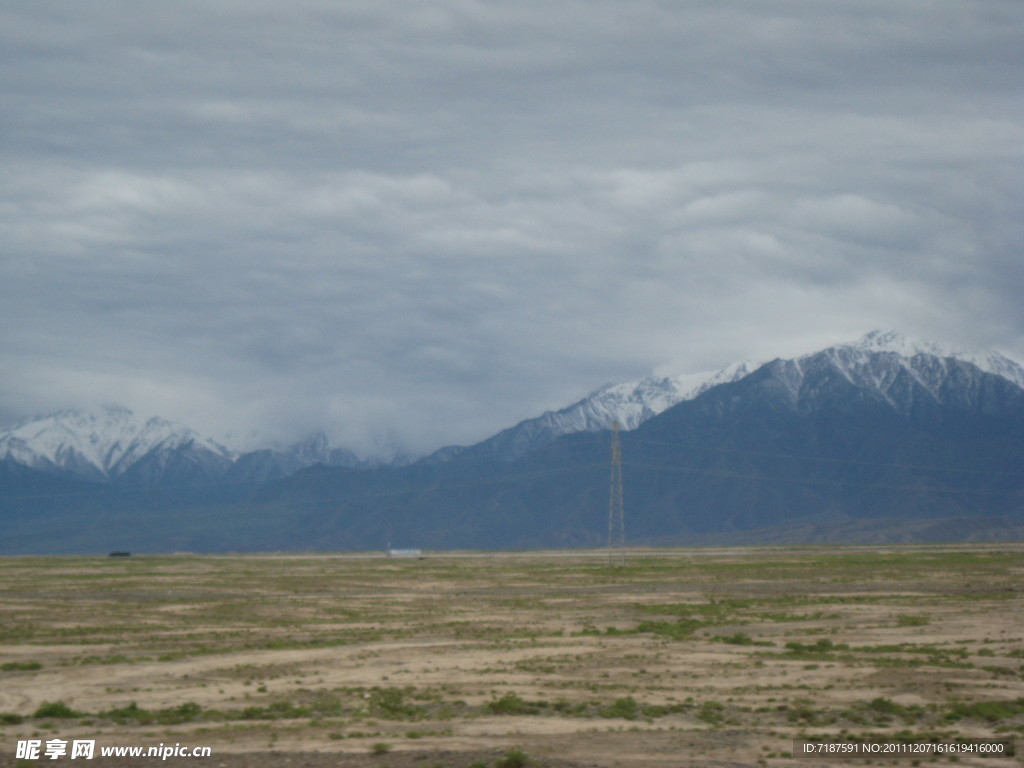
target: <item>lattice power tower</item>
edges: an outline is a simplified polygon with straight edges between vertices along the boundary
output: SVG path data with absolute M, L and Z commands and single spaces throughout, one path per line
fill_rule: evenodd
M 617 420 L 612 422 L 611 470 L 610 485 L 610 497 L 608 527 L 608 537 L 609 565 L 614 562 L 625 563 L 624 515 L 623 506 L 622 472 L 621 464 L 620 425 Z

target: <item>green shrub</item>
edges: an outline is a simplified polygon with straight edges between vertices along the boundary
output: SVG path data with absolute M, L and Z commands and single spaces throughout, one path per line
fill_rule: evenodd
M 611 718 L 621 718 L 631 720 L 635 720 L 639 718 L 640 710 L 638 703 L 631 697 L 618 698 L 611 706 L 600 709 L 599 713 L 602 717 Z
M 995 701 L 977 702 L 970 704 L 956 704 L 946 716 L 947 720 L 954 721 L 963 718 L 972 718 L 985 720 L 992 723 L 1005 719 L 1011 718 L 1024 713 L 1024 698 L 1019 698 L 1011 701 Z
M 6 662 L 0 666 L 0 670 L 5 671 L 31 671 L 41 669 L 43 665 L 38 662 Z
M 752 645 L 754 642 L 751 636 L 745 633 L 739 632 L 729 636 L 720 636 L 715 638 L 715 639 L 728 644 L 741 645 Z
M 147 710 L 140 708 L 134 701 L 127 706 L 110 710 L 102 714 L 101 716 L 122 724 L 129 721 L 133 721 L 142 724 L 152 723 L 156 718 L 154 714 Z
M 505 756 L 494 763 L 495 768 L 524 768 L 530 764 L 531 760 L 529 756 L 521 750 L 515 748 L 506 752 Z
M 547 702 L 530 702 L 523 699 L 514 693 L 508 693 L 498 699 L 494 699 L 485 705 L 485 709 L 492 714 L 508 714 L 512 715 L 521 714 L 538 714 L 543 708 L 547 706 Z
M 152 711 L 140 708 L 134 701 L 127 706 L 110 710 L 100 715 L 121 724 L 129 722 L 144 724 L 158 723 L 166 725 L 179 724 L 195 720 L 201 714 L 201 706 L 194 702 L 187 702 L 175 707 Z M 258 710 L 260 708 L 249 708 Z
M 706 702 L 701 707 L 696 714 L 697 718 L 714 725 L 720 723 L 724 717 L 724 709 L 723 705 L 717 702 Z
M 269 716 L 274 719 L 282 719 L 302 717 L 308 716 L 309 712 L 307 708 L 293 705 L 290 701 L 279 701 L 271 704 L 266 708 Z
M 868 704 L 868 709 L 877 713 L 893 715 L 902 715 L 906 708 L 887 698 L 879 697 L 872 700 Z
M 61 700 L 56 702 L 43 702 L 38 708 L 33 716 L 37 718 L 76 718 L 82 716 L 82 714 L 70 708 Z
M 319 693 L 309 704 L 309 710 L 319 716 L 337 716 L 342 714 L 344 710 L 341 700 L 335 695 L 328 693 Z
M 789 652 L 795 655 L 808 654 L 822 654 L 840 650 L 849 650 L 848 644 L 836 644 L 830 639 L 821 639 L 813 644 L 806 644 L 798 642 L 789 642 L 784 645 Z
M 369 704 L 371 712 L 376 715 L 388 719 L 416 719 L 425 714 L 425 709 L 405 703 L 403 690 L 396 688 L 375 689 L 370 696 Z
M 637 631 L 641 633 L 649 633 L 678 640 L 690 638 L 695 630 L 702 626 L 702 622 L 689 619 L 680 619 L 675 622 L 652 621 L 648 620 L 642 621 L 637 625 Z

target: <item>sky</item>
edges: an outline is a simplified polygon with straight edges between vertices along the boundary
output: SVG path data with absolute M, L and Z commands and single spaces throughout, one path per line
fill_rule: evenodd
M 793 356 L 889 327 L 928 340 L 1024 357 L 1024 8 L 1020 0 L 443 0 L 217 0 L 169 2 L 15 0 L 0 7 L 0 423 L 62 408 L 115 404 L 181 421 L 240 449 L 297 439 L 317 430 L 364 454 L 473 443 L 519 421 L 564 406 L 606 383 L 642 377 L 655 369 L 712 370 L 736 360 Z

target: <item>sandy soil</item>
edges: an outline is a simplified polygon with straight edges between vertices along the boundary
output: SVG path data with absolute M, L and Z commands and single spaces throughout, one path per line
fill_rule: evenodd
M 100 746 L 210 745 L 211 758 L 96 758 L 91 765 L 342 766 L 382 768 L 501 765 L 510 750 L 524 750 L 534 766 L 812 766 L 815 761 L 790 757 L 794 737 L 1018 737 L 1024 729 L 1024 545 L 947 547 L 656 550 L 629 553 L 625 567 L 610 566 L 604 553 L 439 554 L 404 562 L 368 556 L 155 556 L 124 558 L 5 558 L 0 561 L 0 768 L 13 767 L 19 739 L 95 739 Z M 967 757 L 956 765 L 1020 765 L 1022 760 Z M 74 710 L 66 717 L 36 713 L 54 701 Z

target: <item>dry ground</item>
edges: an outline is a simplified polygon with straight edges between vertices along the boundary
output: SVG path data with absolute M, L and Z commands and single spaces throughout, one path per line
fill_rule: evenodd
M 167 765 L 418 768 L 515 766 L 517 749 L 528 754 L 532 766 L 812 766 L 832 763 L 790 757 L 795 737 L 1018 737 L 1024 729 L 1024 544 L 949 547 L 692 549 L 631 551 L 622 565 L 599 552 L 451 553 L 406 560 L 360 555 L 145 556 L 0 559 L 0 767 L 35 764 L 14 759 L 17 740 L 90 738 L 102 746 L 209 745 L 209 759 L 96 758 L 91 765 Z M 1022 764 L 1022 760 L 964 758 L 956 764 L 995 767 Z M 947 759 L 921 759 L 921 765 L 953 764 Z

